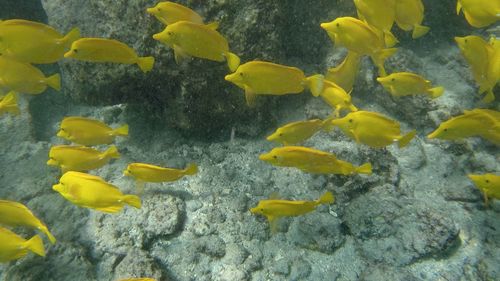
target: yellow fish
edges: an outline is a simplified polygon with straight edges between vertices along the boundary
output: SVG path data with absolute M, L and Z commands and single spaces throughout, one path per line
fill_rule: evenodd
M 127 64 L 137 64 L 144 73 L 151 71 L 154 65 L 154 57 L 150 56 L 146 57 L 139 57 L 134 50 L 125 44 L 117 40 L 101 38 L 82 38 L 73 42 L 69 51 L 64 54 L 64 58 L 70 58 L 83 61 L 92 62 L 105 62 Z
M 350 94 L 346 93 L 344 89 L 333 83 L 329 81 L 324 81 L 324 89 L 320 95 L 326 103 L 330 105 L 334 110 L 334 114 L 337 118 L 340 114 L 340 110 L 345 109 L 351 111 L 357 111 L 358 109 L 352 103 Z
M 45 224 L 39 219 L 24 205 L 20 203 L 6 200 L 0 200 L 0 224 L 8 226 L 13 227 L 23 226 L 37 229 L 46 234 L 49 239 L 51 243 L 55 243 L 56 239 L 50 232 Z
M 160 2 L 155 6 L 147 9 L 147 13 L 152 15 L 156 17 L 159 21 L 166 25 L 170 25 L 179 21 L 187 21 L 199 24 L 204 24 L 202 17 L 197 13 L 191 9 L 187 7 L 180 4 L 169 1 L 163 1 L 165 2 Z
M 391 47 L 398 43 L 397 39 L 391 32 L 392 27 L 394 23 L 396 14 L 396 0 L 353 0 L 356 7 L 359 18 L 363 20 L 372 26 L 379 30 L 383 31 L 385 43 L 387 47 Z
M 487 207 L 489 198 L 500 199 L 500 176 L 493 174 L 489 173 L 480 175 L 469 174 L 468 176 L 474 184 L 483 194 L 485 204 Z
M 386 59 L 394 54 L 398 50 L 395 48 L 391 48 L 387 49 L 383 38 L 376 29 L 370 26 L 366 23 L 358 19 L 350 17 L 340 17 L 328 23 L 322 23 L 321 26 L 327 33 L 330 38 L 334 43 L 344 47 L 351 51 L 361 55 L 366 55 L 370 56 L 372 60 L 379 70 L 379 76 L 385 76 L 386 74 L 384 63 Z
M 124 125 L 116 129 L 113 129 L 105 124 L 97 120 L 80 117 L 65 117 L 62 121 L 57 136 L 78 144 L 89 146 L 103 144 L 109 144 L 113 142 L 116 136 L 128 136 L 128 125 Z
M 72 29 L 67 35 L 63 35 L 53 28 L 44 24 L 36 22 L 18 19 L 13 19 L 1 22 L 0 27 L 0 53 L 21 62 L 40 64 L 54 63 L 63 58 L 65 53 L 69 48 L 73 41 L 77 40 L 80 36 L 80 32 L 78 28 Z
M 496 0 L 458 0 L 456 8 L 457 16 L 462 9 L 467 22 L 473 27 L 480 28 L 485 27 L 494 23 L 500 20 L 500 1 Z
M 317 206 L 324 204 L 332 204 L 334 201 L 334 195 L 330 192 L 325 192 L 318 200 L 310 201 L 297 201 L 273 199 L 260 200 L 256 207 L 250 209 L 250 212 L 257 215 L 262 215 L 266 217 L 270 224 L 272 233 L 276 232 L 276 224 L 278 219 L 282 217 L 300 216 L 306 214 L 315 210 Z
M 496 111 L 484 109 L 475 109 L 470 111 L 464 111 L 464 114 L 452 118 L 440 124 L 438 128 L 427 136 L 429 139 L 436 138 L 446 140 L 454 140 L 471 137 L 478 136 L 482 137 L 500 146 L 500 114 Z
M 0 98 L 0 116 L 6 113 L 9 113 L 14 115 L 18 115 L 20 112 L 19 108 L 17 104 L 17 96 L 15 92 L 11 91 L 5 96 Z
M 366 163 L 356 168 L 353 164 L 337 159 L 335 155 L 333 154 L 318 150 L 305 147 L 295 146 L 285 146 L 283 147 L 275 148 L 268 152 L 259 156 L 260 160 L 268 162 L 272 165 L 286 167 L 294 167 L 306 172 L 316 174 L 334 174 L 351 175 L 355 173 L 366 174 L 372 174 L 372 168 L 370 163 Z
M 195 175 L 198 170 L 196 164 L 189 164 L 185 169 L 181 169 L 167 168 L 148 164 L 140 163 L 130 163 L 124 172 L 124 175 L 127 176 L 134 177 L 136 180 L 144 182 L 168 182 L 175 181 L 187 175 Z
M 0 55 L 0 89 L 2 86 L 18 93 L 31 94 L 35 95 L 44 92 L 47 88 L 47 86 L 51 87 L 58 91 L 61 89 L 60 81 L 60 75 L 56 74 L 46 78 L 43 73 L 37 68 L 30 64 L 17 61 Z
M 69 201 L 78 206 L 95 209 L 99 211 L 110 213 L 115 213 L 121 211 L 125 204 L 129 205 L 136 208 L 141 208 L 141 202 L 139 197 L 135 195 L 124 195 L 117 187 L 106 182 L 100 177 L 80 172 L 68 171 L 60 179 L 60 183 L 51 187 Z
M 295 67 L 291 67 L 262 61 L 253 61 L 240 65 L 234 73 L 225 76 L 225 80 L 230 82 L 245 90 L 245 97 L 248 105 L 254 105 L 256 95 L 274 95 L 297 94 L 303 92 L 305 88 L 309 88 L 314 96 L 318 96 L 322 90 L 323 84 L 323 76 L 318 74 L 308 77 L 306 77 L 302 70 Z
M 160 33 L 154 34 L 153 38 L 168 46 L 174 50 L 175 59 L 177 63 L 190 56 L 220 62 L 226 61 L 231 72 L 234 72 L 240 63 L 240 58 L 229 50 L 229 46 L 227 40 L 218 32 L 214 28 L 210 26 L 184 21 L 180 21 L 169 25 Z
M 395 142 L 398 142 L 398 146 L 401 148 L 405 147 L 413 138 L 416 134 L 415 129 L 404 135 L 401 134 L 400 125 L 399 123 L 379 113 L 366 111 L 356 111 L 348 114 L 344 117 L 339 119 L 331 119 L 329 122 L 330 125 L 339 127 L 346 135 L 353 139 L 358 143 L 362 143 L 374 148 L 381 148 L 390 145 Z
M 344 89 L 347 92 L 351 92 L 358 72 L 361 56 L 353 51 L 348 51 L 347 55 L 340 65 L 336 67 L 328 69 L 328 71 L 324 78 L 327 80 L 333 82 Z
M 482 101 L 485 102 L 492 102 L 495 98 L 493 91 L 493 89 L 500 79 L 500 63 L 494 59 L 500 60 L 500 51 L 496 50 L 493 46 L 479 36 L 471 35 L 472 36 L 460 37 L 455 37 L 455 40 L 461 52 L 471 69 L 474 79 L 478 85 L 480 94 L 486 92 L 486 94 Z
M 120 156 L 116 146 L 112 145 L 110 148 L 103 152 L 97 150 L 89 147 L 81 146 L 58 145 L 51 147 L 49 154 L 49 159 L 46 165 L 59 166 L 63 174 L 68 171 L 87 171 L 100 168 L 109 162 L 111 158 L 119 158 Z
M 299 143 L 309 138 L 321 129 L 323 125 L 323 120 L 317 119 L 311 119 L 313 120 L 299 121 L 290 123 L 283 126 L 279 128 L 272 134 L 267 137 L 267 141 L 275 141 L 280 143 L 284 145 L 291 145 Z
M 45 251 L 42 239 L 37 235 L 33 236 L 31 239 L 27 240 L 17 235 L 11 231 L 5 228 L 0 227 L 0 241 L 3 241 L 0 244 L 0 261 L 1 263 L 19 259 L 27 255 L 29 250 L 40 256 L 45 256 Z
M 430 28 L 425 26 L 421 26 L 424 16 L 424 6 L 421 0 L 396 0 L 396 24 L 403 30 L 408 31 L 413 30 L 412 34 L 412 38 L 415 39 L 423 36 L 429 32 Z
M 377 78 L 377 81 L 388 91 L 395 97 L 408 96 L 408 95 L 425 94 L 429 95 L 432 98 L 436 98 L 442 95 L 445 89 L 441 86 L 437 87 L 432 87 L 431 81 L 427 80 L 424 78 L 416 74 L 407 72 L 400 72 L 398 73 L 393 73 L 387 76 Z

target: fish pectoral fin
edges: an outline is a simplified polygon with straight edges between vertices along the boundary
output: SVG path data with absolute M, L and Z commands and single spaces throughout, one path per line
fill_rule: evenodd
M 173 45 L 174 54 L 175 60 L 177 64 L 181 64 L 184 61 L 190 57 L 178 46 L 177 45 Z
M 256 98 L 256 94 L 247 86 L 245 86 L 245 97 L 247 104 L 249 107 L 253 107 L 255 106 Z

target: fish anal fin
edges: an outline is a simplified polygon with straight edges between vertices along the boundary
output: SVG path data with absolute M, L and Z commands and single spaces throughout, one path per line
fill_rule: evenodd
M 267 218 L 269 222 L 271 233 L 272 234 L 276 234 L 278 231 L 278 227 L 279 217 L 273 216 L 267 216 Z
M 106 207 L 94 208 L 96 210 L 108 213 L 116 213 L 122 210 L 123 206 L 123 204 L 118 204 L 120 205 L 115 205 Z

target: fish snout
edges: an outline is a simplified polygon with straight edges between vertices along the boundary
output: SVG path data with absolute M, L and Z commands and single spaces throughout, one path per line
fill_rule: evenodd
M 233 74 L 229 74 L 224 77 L 225 80 L 230 82 L 234 81 L 235 75 L 235 73 L 231 73 Z
M 58 163 L 55 159 L 51 158 L 46 162 L 47 165 L 56 166 L 58 165 Z
M 265 153 L 260 155 L 259 154 L 259 159 L 263 161 L 268 161 L 272 158 L 269 153 Z
M 57 185 L 53 185 L 52 188 L 54 190 L 58 192 L 60 192 L 62 189 L 63 185 L 61 184 L 55 184 Z
M 155 10 L 157 9 L 154 8 L 147 8 L 146 12 L 149 14 L 153 14 L 151 15 L 155 14 Z
M 64 58 L 71 58 L 73 56 L 74 52 L 74 50 L 72 49 L 68 51 L 64 54 Z
M 250 211 L 252 214 L 259 214 L 260 213 L 259 208 L 255 207 L 253 208 L 251 208 Z
M 427 138 L 432 139 L 437 137 L 438 135 L 438 130 L 436 130 L 431 133 L 427 135 Z
M 125 169 L 127 170 L 124 170 L 123 175 L 126 176 L 132 176 L 132 175 L 129 169 Z
M 154 40 L 156 40 L 160 41 L 161 37 L 161 33 L 157 33 L 152 36 Z

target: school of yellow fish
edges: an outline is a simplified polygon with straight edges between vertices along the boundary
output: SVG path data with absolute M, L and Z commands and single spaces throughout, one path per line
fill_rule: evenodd
M 199 14 L 187 7 L 170 1 L 161 2 L 146 11 L 167 26 L 164 30 L 151 37 L 172 49 L 177 64 L 190 57 L 227 63 L 229 71 L 225 79 L 243 90 L 248 106 L 254 106 L 259 95 L 277 95 L 300 94 L 307 90 L 315 97 L 319 97 L 332 108 L 332 115 L 324 120 L 316 119 L 292 122 L 277 129 L 266 139 L 283 145 L 259 156 L 261 160 L 276 166 L 296 168 L 308 173 L 351 175 L 372 173 L 372 164 L 365 163 L 358 166 L 337 158 L 334 154 L 298 145 L 321 130 L 328 131 L 338 128 L 355 142 L 376 149 L 396 143 L 402 149 L 416 136 L 416 130 L 402 132 L 399 122 L 379 113 L 361 110 L 352 103 L 351 96 L 362 57 L 369 56 L 378 70 L 378 81 L 385 90 L 393 96 L 426 95 L 434 100 L 444 94 L 446 90 L 416 73 L 398 72 L 387 74 L 384 64 L 387 59 L 396 53 L 398 40 L 391 31 L 395 22 L 403 31 L 411 31 L 414 39 L 424 36 L 431 28 L 421 25 L 424 18 L 424 6 L 420 0 L 353 0 L 359 17 L 340 17 L 320 25 L 335 45 L 346 48 L 348 52 L 344 60 L 338 65 L 329 69 L 325 75 L 317 74 L 307 75 L 299 68 L 257 60 L 241 63 L 240 58 L 230 51 L 228 41 L 218 30 L 218 22 L 205 23 Z M 74 28 L 65 35 L 45 24 L 19 19 L 0 20 L 0 93 L 6 93 L 0 100 L 0 114 L 21 114 L 17 102 L 19 94 L 39 95 L 49 87 L 59 91 L 62 87 L 59 73 L 47 76 L 34 65 L 54 63 L 65 58 L 90 62 L 137 64 L 141 71 L 146 72 L 153 70 L 155 59 L 149 56 L 141 57 L 132 48 L 116 40 L 104 38 L 82 38 L 78 28 Z M 121 155 L 113 143 L 116 137 L 127 137 L 128 125 L 112 128 L 98 120 L 75 116 L 62 119 L 57 136 L 75 144 L 51 146 L 47 164 L 60 168 L 62 177 L 52 188 L 73 204 L 109 213 L 119 212 L 126 204 L 139 209 L 145 182 L 170 182 L 197 173 L 197 165 L 192 163 L 182 170 L 143 163 L 130 163 L 123 171 L 124 175 L 135 179 L 138 195 L 123 194 L 119 188 L 88 172 L 100 168 Z M 475 35 L 454 38 L 468 65 L 481 94 L 485 94 L 482 103 L 492 102 L 495 98 L 493 90 L 500 80 L 500 41 L 493 37 L 487 40 Z M 428 135 L 428 139 L 456 140 L 471 137 L 480 137 L 500 146 L 500 111 L 476 108 L 443 122 L 436 130 Z M 302 215 L 315 210 L 318 205 L 334 203 L 334 195 L 328 190 L 319 199 L 311 201 L 295 201 L 272 198 L 260 201 L 256 207 L 250 209 L 251 213 L 266 216 L 273 231 L 279 218 Z M 41 256 L 45 255 L 43 241 L 38 234 L 27 240 L 0 226 L 0 258 L 0 263 L 22 258 L 30 251 Z M 57 242 L 46 226 L 24 204 L 0 199 L 0 225 L 11 227 L 22 226 L 37 229 L 45 234 L 52 244 Z M 485 27 L 500 20 L 500 1 L 482 0 L 457 0 L 457 15 L 462 11 L 468 23 L 475 27 Z M 500 176 L 493 174 L 467 175 L 483 193 L 485 204 L 491 198 L 500 199 Z M 106 150 L 100 151 L 90 146 L 110 145 Z M 154 280 L 149 278 L 126 279 L 147 281 Z

